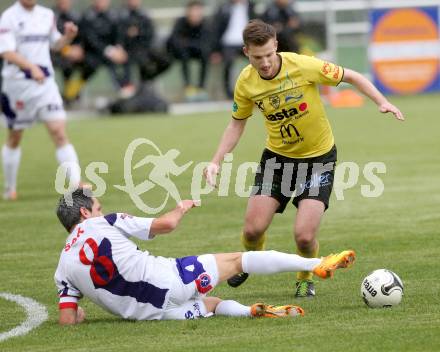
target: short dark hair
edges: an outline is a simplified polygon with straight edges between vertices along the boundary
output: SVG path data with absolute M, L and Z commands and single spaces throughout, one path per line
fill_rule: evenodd
M 80 208 L 85 208 L 90 211 L 92 211 L 93 201 L 92 197 L 92 193 L 90 189 L 79 188 L 74 191 L 64 194 L 59 200 L 56 211 L 57 216 L 62 225 L 65 227 L 68 232 L 71 232 L 74 226 L 80 223 L 81 217 Z
M 246 47 L 250 45 L 261 46 L 265 45 L 270 39 L 276 39 L 276 31 L 274 27 L 270 24 L 266 23 L 259 19 L 255 19 L 250 21 L 249 22 L 243 32 L 243 41 Z
M 186 8 L 190 8 L 196 6 L 198 6 L 203 7 L 204 5 L 203 1 L 199 0 L 191 0 L 187 2 L 186 7 Z

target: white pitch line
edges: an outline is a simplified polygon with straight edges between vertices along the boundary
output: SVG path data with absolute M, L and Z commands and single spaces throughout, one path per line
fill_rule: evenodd
M 0 333 L 0 342 L 10 338 L 26 334 L 41 324 L 48 319 L 48 314 L 45 306 L 42 305 L 31 298 L 25 297 L 19 295 L 15 295 L 8 293 L 0 293 L 0 297 L 5 299 L 16 303 L 25 309 L 27 317 L 25 321 L 18 326 L 6 332 Z

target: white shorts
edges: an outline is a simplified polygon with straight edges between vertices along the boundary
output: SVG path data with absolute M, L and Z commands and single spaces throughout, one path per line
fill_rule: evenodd
M 36 120 L 45 121 L 64 120 L 66 116 L 61 97 L 56 83 L 53 78 L 48 78 L 41 84 L 33 80 L 22 79 L 20 80 L 3 79 L 3 85 L 1 99 L 2 110 L 5 117 L 8 128 L 15 130 L 20 130 L 30 127 Z
M 174 265 L 173 279 L 168 304 L 164 309 L 164 313 L 162 319 L 172 319 L 177 320 L 202 318 L 207 315 L 207 311 L 203 302 L 203 296 L 212 290 L 219 282 L 219 277 L 217 265 L 214 255 L 209 254 L 198 256 L 193 256 L 175 259 L 177 265 Z

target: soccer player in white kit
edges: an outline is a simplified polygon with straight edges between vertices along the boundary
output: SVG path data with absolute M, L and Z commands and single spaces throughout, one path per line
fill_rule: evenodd
M 235 301 L 205 296 L 217 285 L 240 272 L 259 274 L 272 274 L 282 272 L 311 270 L 316 275 L 324 279 L 332 276 L 336 269 L 350 266 L 356 257 L 354 251 L 349 250 L 322 258 L 304 258 L 294 254 L 288 254 L 275 251 L 262 251 L 238 253 L 209 254 L 179 258 L 168 258 L 152 256 L 148 251 L 142 251 L 128 238 L 133 237 L 143 240 L 152 240 L 155 236 L 173 231 L 178 225 L 184 214 L 198 204 L 191 200 L 184 200 L 173 210 L 157 218 L 142 218 L 120 213 L 115 213 L 102 216 L 100 201 L 93 197 L 90 190 L 79 188 L 73 192 L 65 195 L 60 199 L 57 210 L 59 220 L 69 233 L 55 275 L 55 280 L 59 295 L 59 324 L 66 325 L 80 323 L 85 319 L 85 313 L 78 305 L 78 300 L 84 296 L 111 313 L 126 319 L 139 320 L 195 319 L 215 314 L 238 317 L 292 317 L 305 314 L 301 308 L 293 305 L 275 306 L 258 303 L 251 306 L 243 305 Z
M 16 190 L 17 176 L 21 155 L 20 144 L 24 129 L 29 128 L 36 119 L 44 121 L 50 135 L 56 146 L 56 156 L 59 163 L 66 167 L 66 172 L 72 184 L 78 184 L 80 180 L 80 170 L 78 166 L 78 159 L 75 149 L 69 142 L 66 132 L 66 116 L 60 94 L 54 78 L 54 71 L 50 56 L 50 49 L 59 50 L 69 44 L 77 36 L 78 28 L 71 22 L 65 23 L 64 36 L 57 31 L 53 10 L 37 5 L 35 0 L 18 0 L 15 4 L 4 11 L 0 20 L 0 54 L 4 61 L 2 72 L 3 82 L 1 97 L 1 105 L 8 127 L 8 133 L 6 142 L 2 149 L 2 156 L 4 176 L 4 199 L 15 200 L 17 196 Z

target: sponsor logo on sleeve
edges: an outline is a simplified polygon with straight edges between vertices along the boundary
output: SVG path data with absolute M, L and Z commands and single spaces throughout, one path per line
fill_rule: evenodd
M 333 76 L 334 79 L 338 79 L 339 77 L 340 67 L 336 65 L 335 68 L 334 72 L 335 70 L 335 72 Z
M 329 62 L 324 62 L 323 67 L 322 65 L 321 71 L 325 74 L 323 75 L 328 75 L 331 71 L 331 66 Z
M 339 78 L 340 68 L 339 66 L 325 61 L 321 69 L 322 73 L 327 76 L 330 76 L 331 73 L 333 79 L 337 79 Z

